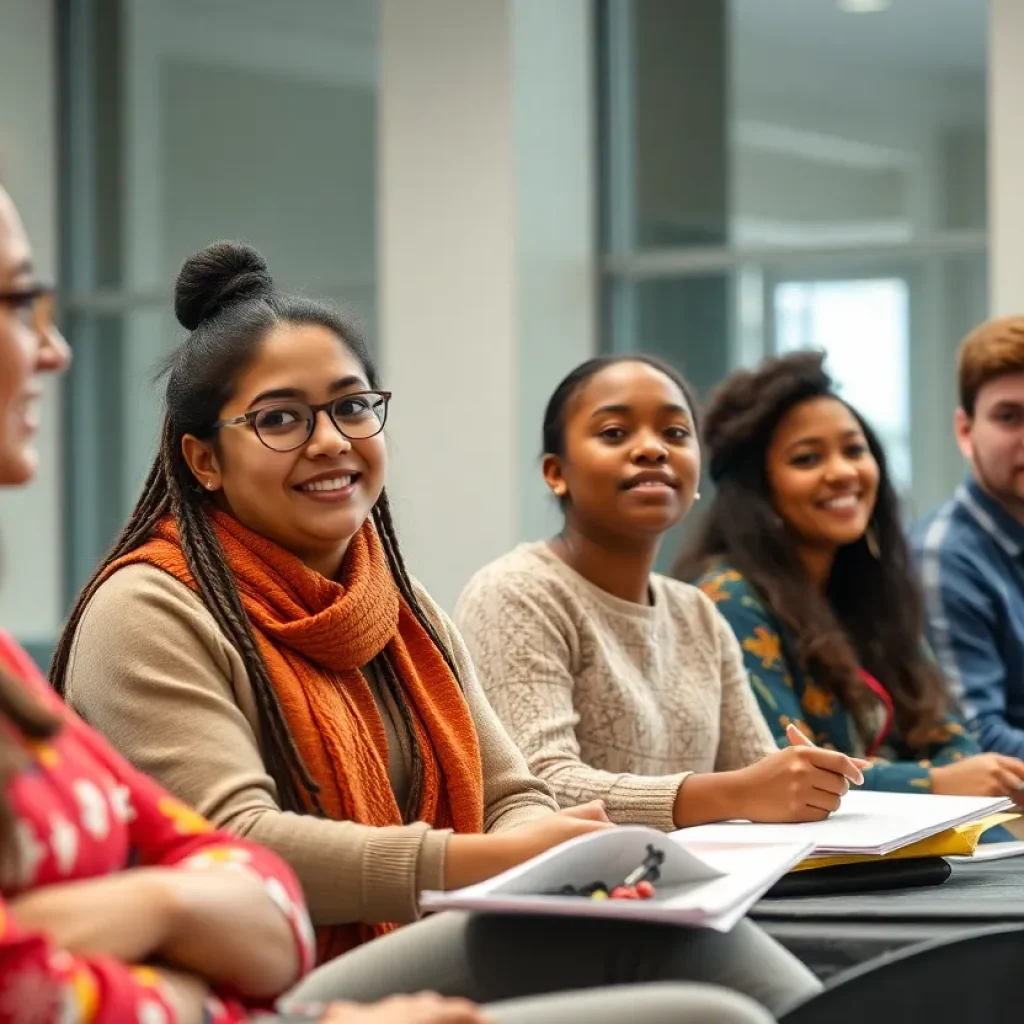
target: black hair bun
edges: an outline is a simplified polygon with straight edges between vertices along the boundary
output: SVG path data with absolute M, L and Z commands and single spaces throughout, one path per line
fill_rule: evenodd
M 263 256 L 254 248 L 244 243 L 233 241 L 220 241 L 207 246 L 187 258 L 178 273 L 174 294 L 174 309 L 178 322 L 188 330 L 193 331 L 204 321 L 214 316 L 229 304 L 245 299 L 270 297 L 274 290 L 274 285 Z

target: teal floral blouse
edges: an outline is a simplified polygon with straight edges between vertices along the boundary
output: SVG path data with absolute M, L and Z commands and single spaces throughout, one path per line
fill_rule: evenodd
M 950 712 L 938 727 L 926 750 L 912 750 L 891 728 L 891 702 L 882 685 L 864 672 L 865 685 L 875 696 L 861 722 L 828 691 L 815 683 L 797 664 L 791 639 L 741 573 L 724 566 L 709 571 L 696 582 L 731 626 L 741 646 L 749 679 L 763 714 L 780 746 L 789 745 L 784 733 L 791 722 L 821 746 L 871 760 L 871 767 L 864 772 L 866 790 L 930 792 L 930 767 L 952 763 L 982 751 L 958 717 Z

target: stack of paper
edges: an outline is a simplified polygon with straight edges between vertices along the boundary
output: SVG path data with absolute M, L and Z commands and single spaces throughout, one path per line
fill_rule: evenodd
M 420 903 L 423 911 L 457 909 L 495 913 L 516 913 L 606 917 L 704 926 L 721 931 L 729 931 L 776 881 L 813 851 L 811 842 L 764 843 L 753 850 L 749 845 L 674 841 L 662 833 L 643 827 L 625 826 L 582 836 L 482 883 L 449 892 L 423 892 Z M 654 898 L 646 900 L 596 900 L 578 896 L 551 895 L 566 884 L 581 888 L 599 880 L 611 887 L 618 885 L 643 861 L 649 844 L 666 853 Z
M 839 809 L 824 821 L 787 824 L 760 824 L 741 820 L 694 827 L 674 832 L 672 837 L 685 844 L 712 842 L 754 844 L 795 842 L 812 844 L 815 857 L 852 856 L 882 856 L 955 827 L 984 819 L 1015 806 L 1009 798 L 997 798 L 855 791 L 844 797 Z

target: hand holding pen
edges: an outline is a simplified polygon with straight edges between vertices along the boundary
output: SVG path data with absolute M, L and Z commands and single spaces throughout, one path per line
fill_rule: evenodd
M 861 769 L 868 766 L 870 762 L 817 746 L 792 723 L 787 728 L 787 737 L 791 745 L 767 756 L 750 766 L 734 773 L 739 784 L 738 808 L 748 820 L 759 822 L 794 822 L 825 819 L 838 808 L 850 785 L 861 785 L 864 781 Z

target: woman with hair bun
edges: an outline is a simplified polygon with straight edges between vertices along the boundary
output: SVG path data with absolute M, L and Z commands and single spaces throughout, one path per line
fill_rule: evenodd
M 741 644 L 753 690 L 777 740 L 796 729 L 820 744 L 871 761 L 864 773 L 865 788 L 891 791 L 1017 796 L 1024 781 L 1024 762 L 982 752 L 969 736 L 923 639 L 922 602 L 903 531 L 898 500 L 879 438 L 861 416 L 837 394 L 819 352 L 803 351 L 767 361 L 758 370 L 734 372 L 716 391 L 706 417 L 706 440 L 715 495 L 697 534 L 675 568 L 679 579 L 696 580 L 734 630 Z M 1008 838 L 1001 828 L 985 838 Z
M 219 825 L 273 849 L 291 865 L 305 889 L 324 967 L 298 990 L 302 998 L 340 997 L 364 1001 L 427 988 L 481 1002 L 637 980 L 717 980 L 739 989 L 747 979 L 729 966 L 752 957 L 767 966 L 748 993 L 774 1009 L 817 990 L 815 978 L 749 923 L 728 935 L 636 925 L 443 914 L 417 922 L 419 892 L 476 883 L 574 837 L 612 827 L 598 802 L 560 811 L 543 783 L 533 778 L 486 701 L 459 633 L 404 566 L 386 492 L 385 425 L 389 401 L 356 328 L 327 305 L 278 292 L 260 254 L 246 245 L 221 241 L 190 256 L 178 274 L 174 311 L 190 335 L 167 362 L 166 409 L 160 448 L 134 513 L 73 609 L 54 660 L 53 682 L 127 757 Z M 578 1012 L 595 1018 L 672 1014 L 678 1019 L 745 1020 L 751 1006 L 730 993 L 684 986 L 580 1000 Z

